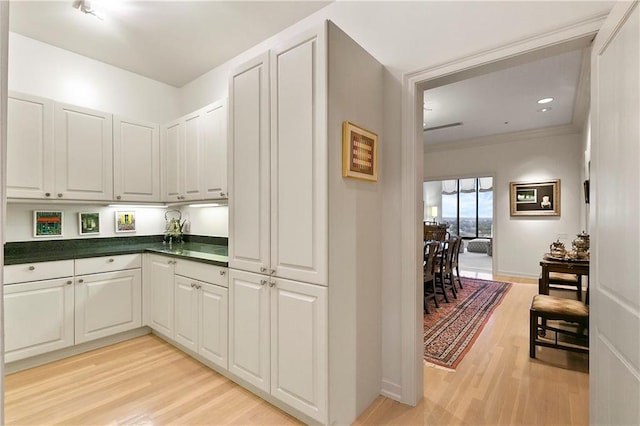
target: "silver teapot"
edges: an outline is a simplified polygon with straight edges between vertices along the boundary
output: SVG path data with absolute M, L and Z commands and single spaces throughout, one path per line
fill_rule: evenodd
M 574 253 L 576 258 L 581 259 L 589 259 L 590 238 L 588 234 L 584 231 L 579 234 L 577 234 L 577 238 L 572 241 L 572 245 Z

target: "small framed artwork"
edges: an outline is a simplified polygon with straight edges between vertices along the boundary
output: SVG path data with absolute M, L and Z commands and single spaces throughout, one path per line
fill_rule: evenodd
M 34 237 L 61 237 L 63 234 L 63 211 L 33 211 L 33 233 Z
M 96 234 L 100 234 L 100 224 L 99 213 L 87 212 L 78 213 L 79 217 L 79 234 L 82 235 Z
M 560 216 L 560 179 L 536 182 L 510 182 L 510 204 L 511 216 Z
M 345 120 L 343 123 L 343 177 L 347 177 L 376 182 L 378 178 L 378 135 Z
M 116 225 L 115 232 L 119 233 L 122 232 L 135 232 L 136 228 L 135 217 L 135 211 L 115 211 L 115 223 Z

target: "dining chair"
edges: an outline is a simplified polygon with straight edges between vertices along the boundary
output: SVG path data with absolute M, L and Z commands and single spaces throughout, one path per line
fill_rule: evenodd
M 459 266 L 459 256 L 462 242 L 462 238 L 458 237 L 456 240 L 456 244 L 453 250 L 452 264 L 451 268 L 452 272 L 452 280 L 457 281 L 460 289 L 464 289 L 463 288 L 460 277 Z M 453 274 L 455 270 L 455 277 Z
M 457 299 L 457 293 L 453 277 L 452 276 L 452 264 L 454 248 L 459 237 L 453 236 L 444 242 L 440 254 L 436 259 L 436 266 L 435 279 L 436 289 L 441 291 L 436 293 L 444 296 L 445 302 L 449 302 L 446 289 L 450 289 L 454 298 Z
M 435 260 L 440 248 L 440 243 L 437 241 L 428 242 L 424 247 L 424 281 L 423 285 L 424 289 L 424 309 L 425 313 L 429 314 L 428 301 L 433 299 L 437 309 L 439 306 L 436 295 L 435 278 L 435 267 L 436 263 Z

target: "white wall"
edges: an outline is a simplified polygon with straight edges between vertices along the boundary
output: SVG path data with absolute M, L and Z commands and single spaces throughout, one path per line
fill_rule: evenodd
M 426 180 L 476 176 L 494 176 L 494 238 L 493 255 L 495 259 L 495 273 L 510 276 L 538 277 L 540 272 L 539 262 L 551 243 L 559 238 L 569 249 L 576 234 L 580 232 L 583 196 L 581 175 L 583 160 L 582 135 L 567 127 L 544 131 L 522 132 L 509 135 L 468 141 L 457 145 L 455 149 L 435 148 L 425 148 L 424 172 Z M 511 217 L 509 200 L 510 182 L 561 179 L 561 215 L 557 217 Z
M 158 208 L 118 208 L 105 206 L 73 204 L 42 203 L 9 203 L 7 209 L 7 225 L 6 233 L 8 242 L 29 241 L 39 241 L 51 239 L 60 239 L 60 237 L 33 237 L 33 210 L 58 211 L 63 211 L 63 234 L 62 239 L 120 237 L 162 234 L 165 229 L 165 221 L 164 216 L 166 209 Z M 100 212 L 100 235 L 79 235 L 78 212 Z M 136 232 L 119 233 L 115 233 L 115 214 L 116 210 L 136 211 Z
M 129 118 L 161 123 L 167 122 L 179 116 L 179 89 L 68 51 L 10 32 L 9 45 L 9 90 L 25 93 L 121 115 Z
M 109 207 L 104 205 L 62 204 L 46 203 L 8 203 L 7 214 L 6 241 L 10 242 L 25 241 L 38 241 L 50 239 L 60 239 L 60 237 L 33 237 L 33 210 L 58 211 L 63 211 L 63 239 L 118 237 L 157 235 L 164 233 L 165 229 L 165 212 L 174 209 L 180 210 L 182 214 L 182 219 L 188 221 L 183 232 L 194 235 L 228 237 L 228 210 L 227 206 L 217 207 L 196 208 L 184 206 L 174 208 L 138 207 L 131 208 L 123 207 Z M 78 216 L 79 212 L 100 212 L 100 234 L 79 235 Z M 136 215 L 136 232 L 115 233 L 115 211 L 134 211 Z

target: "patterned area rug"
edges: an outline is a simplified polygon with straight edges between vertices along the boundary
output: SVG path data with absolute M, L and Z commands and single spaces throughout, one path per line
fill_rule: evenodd
M 453 299 L 448 292 L 450 303 L 446 303 L 442 300 L 438 309 L 434 307 L 433 301 L 429 302 L 430 314 L 424 314 L 424 364 L 454 370 L 475 341 L 493 311 L 501 302 L 504 296 L 511 287 L 510 283 L 468 278 L 462 277 L 463 289 L 458 291 L 458 299 Z M 439 296 L 439 302 L 443 296 Z

